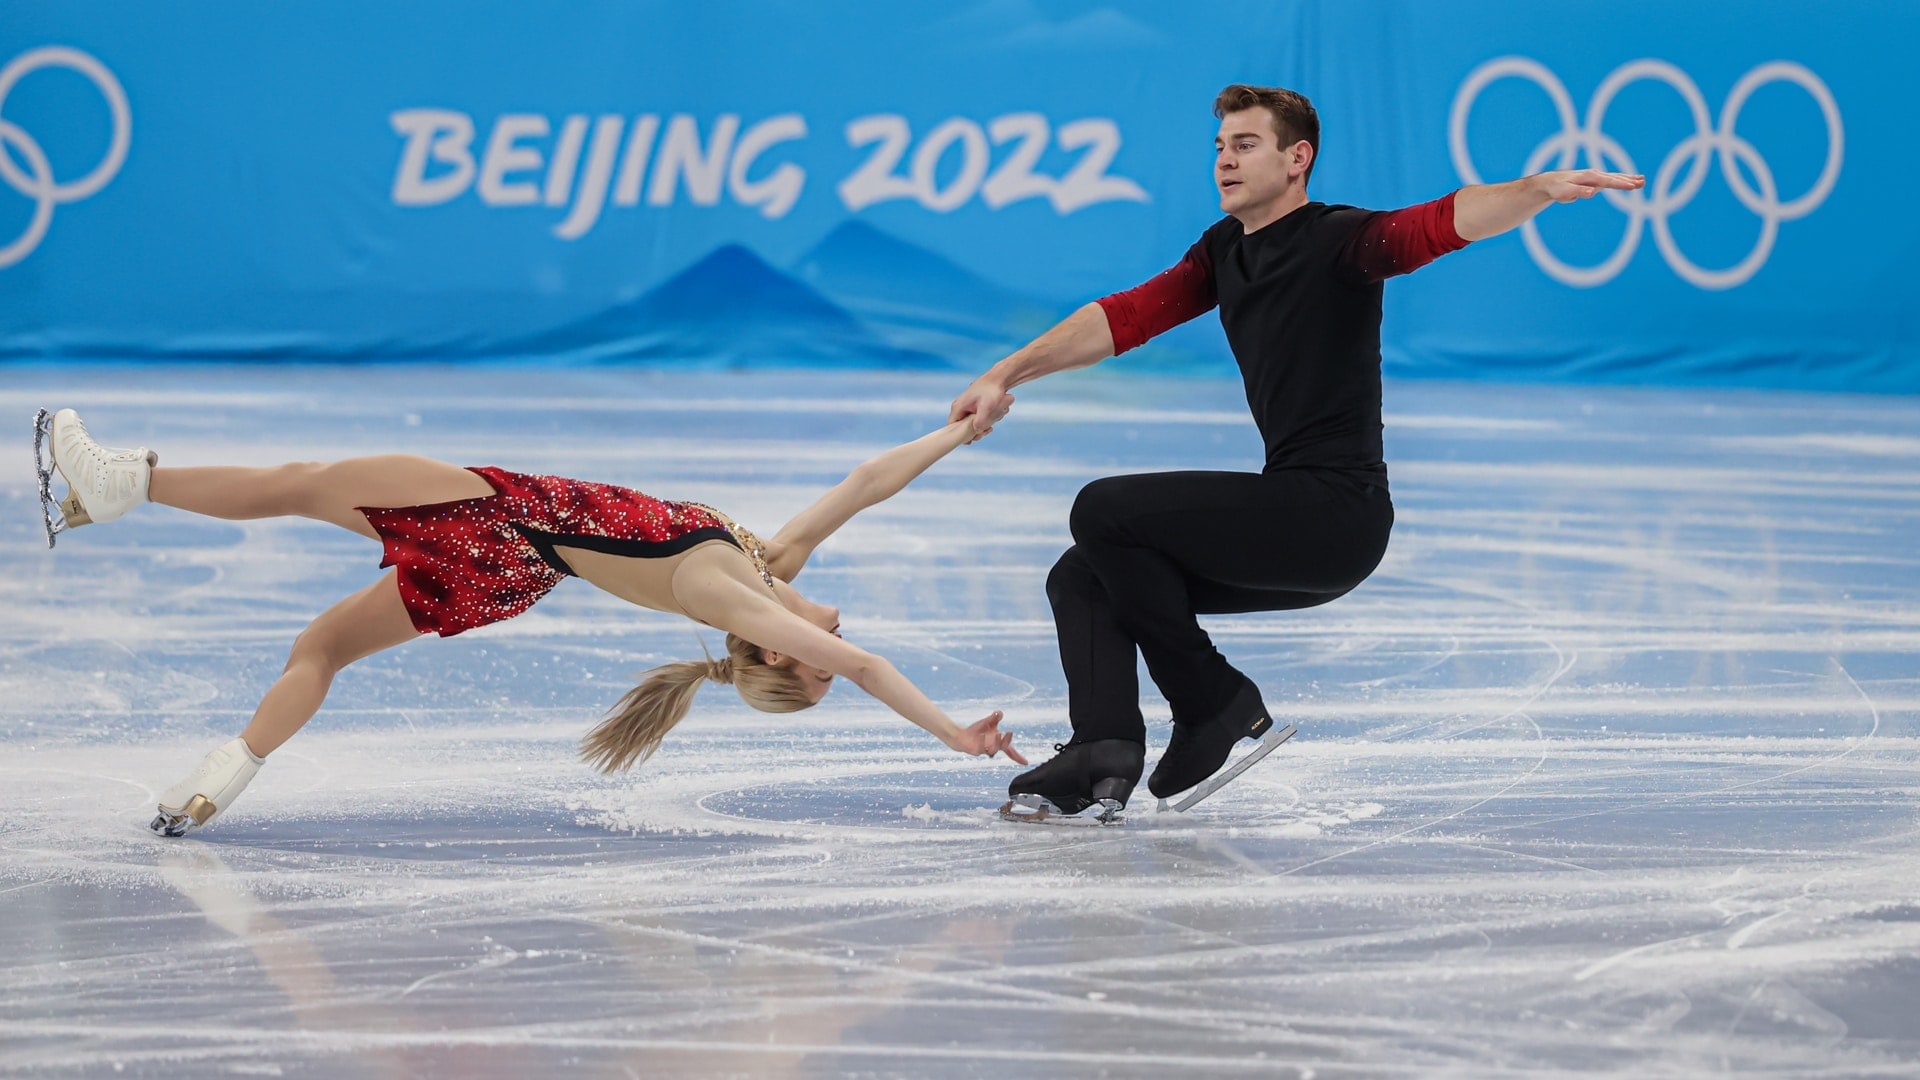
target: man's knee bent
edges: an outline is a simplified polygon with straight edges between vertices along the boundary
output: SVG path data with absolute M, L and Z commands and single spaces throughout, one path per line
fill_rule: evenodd
M 1056 562 L 1048 574 L 1045 590 L 1050 603 L 1056 608 L 1065 600 L 1090 596 L 1103 589 L 1089 562 L 1077 547 L 1068 549 Z
M 1070 531 L 1077 543 L 1101 543 L 1113 540 L 1132 509 L 1135 501 L 1128 492 L 1127 477 L 1106 477 L 1088 483 L 1077 494 L 1069 515 Z

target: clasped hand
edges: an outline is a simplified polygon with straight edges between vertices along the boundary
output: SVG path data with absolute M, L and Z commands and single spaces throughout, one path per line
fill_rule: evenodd
M 1014 397 L 998 384 L 993 382 L 985 375 L 969 386 L 965 392 L 951 404 L 948 423 L 952 423 L 966 417 L 972 417 L 974 422 L 974 435 L 968 442 L 976 442 L 990 433 L 994 425 L 1006 416 L 1013 405 Z

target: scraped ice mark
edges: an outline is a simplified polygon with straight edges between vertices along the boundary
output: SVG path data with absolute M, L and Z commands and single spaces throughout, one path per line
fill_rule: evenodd
M 1320 807 L 1304 807 L 1293 809 L 1291 819 L 1276 824 L 1266 823 L 1255 826 L 1234 826 L 1228 829 L 1228 836 L 1250 835 L 1260 833 L 1288 839 L 1311 839 L 1320 837 L 1333 830 L 1378 816 L 1385 811 L 1385 807 L 1378 802 L 1336 804 Z
M 567 804 L 580 824 L 616 832 L 779 839 L 857 838 L 881 844 L 925 843 L 934 838 L 966 843 L 988 819 L 983 810 L 996 786 L 1004 788 L 1006 773 L 984 762 L 938 765 L 927 751 L 891 752 L 862 748 L 797 761 L 761 752 L 735 753 L 725 767 L 686 771 L 656 767 L 643 784 L 609 786 L 573 795 Z M 925 792 L 929 797 L 903 811 L 898 800 L 903 792 Z
M 1747 924 L 1730 936 L 1725 947 L 1730 950 L 1739 949 L 1761 929 L 1776 920 L 1790 916 L 1793 913 L 1785 908 Z
M 489 937 L 482 940 L 488 946 L 486 954 L 476 961 L 461 964 L 453 968 L 423 976 L 399 991 L 397 997 L 404 998 L 418 990 L 443 980 L 455 979 L 506 966 L 522 958 L 523 954 L 507 947 L 493 943 Z

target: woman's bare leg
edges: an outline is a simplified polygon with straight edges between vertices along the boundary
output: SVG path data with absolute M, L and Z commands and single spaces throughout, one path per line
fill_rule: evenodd
M 401 601 L 395 573 L 390 571 L 375 583 L 337 603 L 314 620 L 296 639 L 284 672 L 266 694 L 241 736 L 256 757 L 265 757 L 291 737 L 317 712 L 336 674 L 350 663 L 420 637 Z
M 355 506 L 399 507 L 494 495 L 493 487 L 479 475 L 446 463 L 411 455 L 384 455 L 324 463 L 295 463 L 271 467 L 154 467 L 148 492 L 151 501 L 208 516 L 235 520 L 297 515 L 328 522 L 373 538 L 375 533 Z

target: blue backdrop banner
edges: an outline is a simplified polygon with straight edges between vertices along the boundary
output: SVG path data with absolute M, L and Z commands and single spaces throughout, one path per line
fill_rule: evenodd
M 1916 216 L 1877 194 L 1920 172 L 1908 90 L 1920 7 L 1903 1 L 1563 6 L 1497 0 L 1078 4 L 998 0 L 950 5 L 435 2 L 15 2 L 0 6 L 0 356 L 656 359 L 679 363 L 979 367 L 1089 298 L 1135 284 L 1171 264 L 1219 214 L 1211 177 L 1214 93 L 1232 81 L 1295 87 L 1314 98 L 1324 125 L 1314 198 L 1384 208 L 1424 201 L 1464 184 L 1592 163 L 1646 173 L 1647 190 L 1550 210 L 1526 230 L 1474 245 L 1388 287 L 1385 347 L 1389 373 L 1920 391 L 1920 333 L 1913 310 Z M 1228 360 L 1210 317 L 1168 334 L 1122 364 L 1216 370 Z

